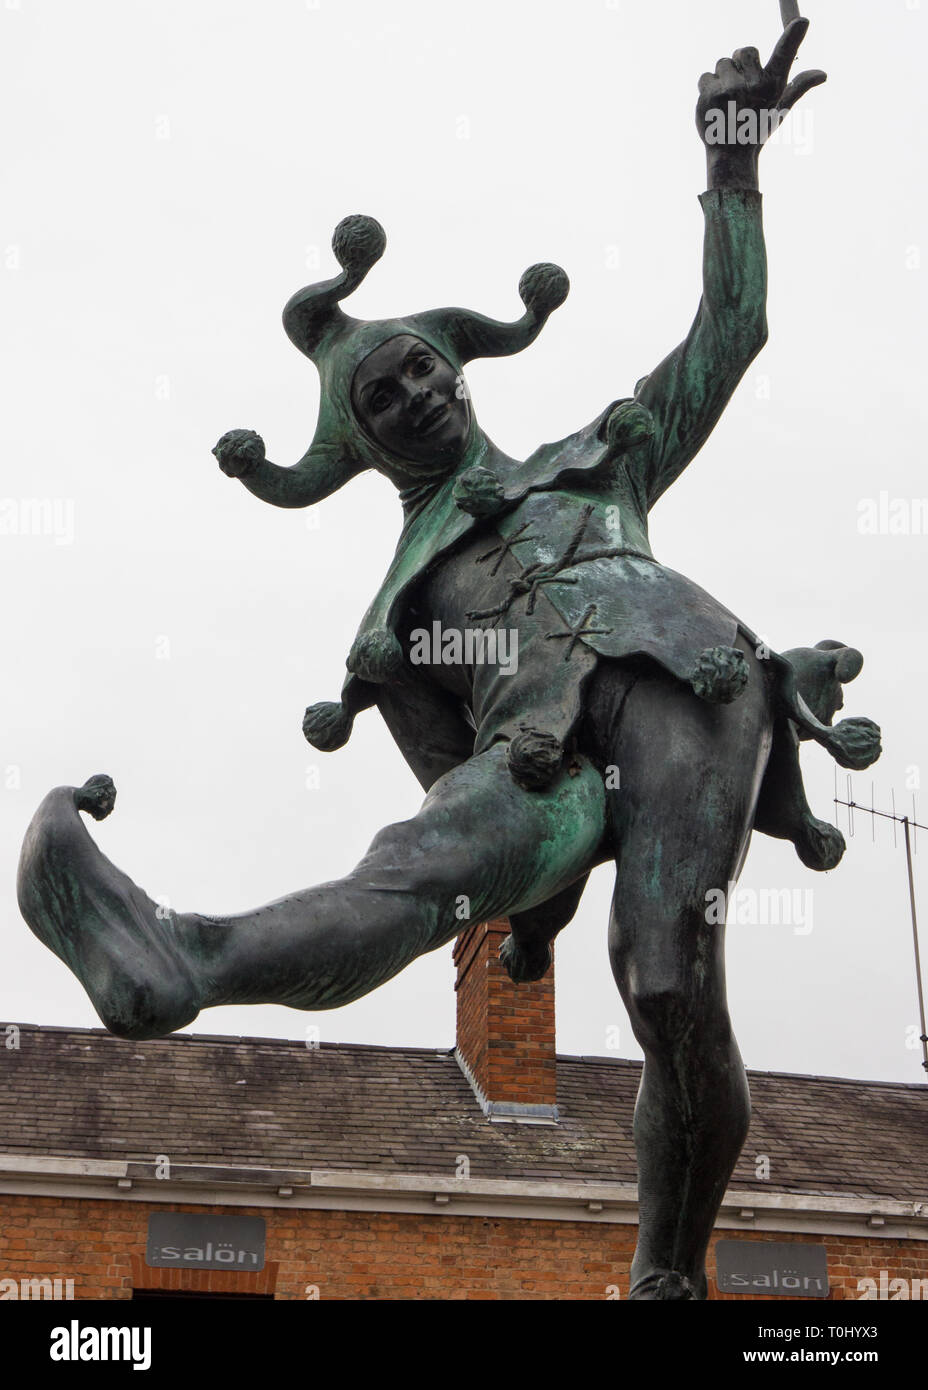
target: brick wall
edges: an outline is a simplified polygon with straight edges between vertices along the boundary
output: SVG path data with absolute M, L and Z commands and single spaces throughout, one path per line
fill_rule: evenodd
M 0 1278 L 47 1277 L 74 1278 L 76 1298 L 129 1299 L 134 1287 L 239 1293 L 272 1293 L 279 1299 L 543 1299 L 602 1300 L 616 1284 L 625 1298 L 637 1228 L 623 1224 L 392 1213 L 152 1205 L 146 1202 L 0 1195 Z M 260 1274 L 196 1271 L 155 1271 L 143 1264 L 149 1211 L 165 1209 L 264 1216 L 267 1222 L 267 1265 Z M 883 1240 L 863 1237 L 825 1237 L 834 1297 L 858 1298 L 857 1280 L 888 1269 L 890 1278 L 928 1279 L 928 1242 Z M 821 1241 L 820 1237 L 752 1233 L 750 1239 Z M 719 1238 L 742 1238 L 738 1232 L 721 1232 Z

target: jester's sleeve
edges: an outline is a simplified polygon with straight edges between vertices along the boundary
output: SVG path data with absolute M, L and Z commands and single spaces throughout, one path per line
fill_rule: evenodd
M 766 305 L 767 275 L 760 192 L 746 189 L 719 189 L 700 195 L 706 223 L 703 264 L 703 297 L 688 336 L 641 384 L 636 398 L 652 412 L 656 429 L 647 446 L 639 451 L 633 463 L 649 509 L 693 459 L 711 433 L 748 366 L 767 340 Z

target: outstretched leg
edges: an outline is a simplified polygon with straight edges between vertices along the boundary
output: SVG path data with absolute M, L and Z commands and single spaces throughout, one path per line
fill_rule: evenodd
M 744 695 L 731 706 L 709 707 L 657 670 L 643 670 L 633 683 L 623 675 L 610 695 L 606 679 L 595 696 L 594 713 L 600 730 L 606 730 L 620 786 L 608 792 L 618 872 L 608 944 L 613 970 L 645 1060 L 634 1123 L 639 1173 L 640 1238 L 632 1267 L 633 1298 L 705 1297 L 704 1257 L 718 1208 L 747 1133 L 751 1108 L 744 1067 L 731 1028 L 725 993 L 724 927 L 707 923 L 707 894 L 735 878 L 749 834 L 762 775 L 769 751 L 771 719 L 767 687 L 758 664 L 752 660 L 752 678 Z
M 57 788 L 43 803 L 28 830 L 20 865 L 19 902 L 28 925 L 79 977 L 106 1027 L 119 1035 L 137 1038 L 161 1036 L 192 1021 L 203 1006 L 272 1002 L 312 1010 L 338 1007 L 364 995 L 399 972 L 416 957 L 451 940 L 465 924 L 528 909 L 557 894 L 590 867 L 604 834 L 604 793 L 600 776 L 582 759 L 543 792 L 520 789 L 507 770 L 504 745 L 497 745 L 438 780 L 415 817 L 379 832 L 361 863 L 345 878 L 296 893 L 249 913 L 228 917 L 166 913 L 100 852 L 81 821 L 80 809 L 101 818 L 111 810 L 114 792 L 108 778 L 92 779 L 83 789 Z

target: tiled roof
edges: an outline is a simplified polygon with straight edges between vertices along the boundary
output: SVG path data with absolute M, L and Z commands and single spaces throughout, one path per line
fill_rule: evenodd
M 142 1043 L 121 1041 L 103 1031 L 22 1026 L 19 1050 L 4 1050 L 0 1122 L 0 1153 L 149 1161 L 164 1152 L 175 1162 L 270 1168 L 352 1169 L 395 1174 L 453 1174 L 458 1155 L 467 1154 L 473 1178 L 636 1182 L 631 1118 L 641 1069 L 636 1061 L 597 1057 L 557 1057 L 559 1122 L 556 1126 L 497 1125 L 484 1119 L 467 1081 L 450 1051 L 329 1044 L 311 1050 L 298 1041 L 190 1035 Z M 750 1078 L 754 1107 L 753 1125 L 731 1186 L 764 1190 L 928 1200 L 928 1087 L 753 1071 Z M 758 1154 L 770 1157 L 770 1180 L 759 1179 L 754 1168 Z

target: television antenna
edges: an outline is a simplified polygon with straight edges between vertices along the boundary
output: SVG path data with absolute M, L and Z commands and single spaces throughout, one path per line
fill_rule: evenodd
M 847 774 L 847 800 L 838 797 L 837 767 L 835 773 L 835 804 L 847 808 L 849 834 L 852 839 L 855 834 L 854 812 L 858 811 L 871 816 L 872 840 L 876 840 L 876 818 L 888 820 L 892 823 L 894 847 L 898 845 L 897 826 L 902 825 L 905 850 L 915 964 L 916 983 L 921 1031 L 919 1039 L 922 1046 L 923 1059 L 921 1065 L 928 1073 L 928 1031 L 926 1027 L 924 992 L 922 981 L 913 867 L 913 853 L 917 853 L 917 829 L 928 831 L 928 826 L 918 823 L 914 792 L 912 796 L 912 815 L 897 814 L 894 791 L 892 795 L 892 811 L 877 810 L 874 805 L 873 786 L 871 782 L 871 803 L 869 807 L 863 806 L 854 799 L 851 775 Z

